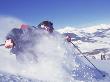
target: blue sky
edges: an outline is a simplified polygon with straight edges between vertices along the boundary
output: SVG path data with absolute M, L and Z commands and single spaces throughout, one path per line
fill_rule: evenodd
M 57 28 L 62 27 L 69 26 L 73 26 L 80 27 L 92 25 L 102 24 L 102 23 L 106 24 L 110 23 L 110 0 L 0 0 L 0 15 L 3 16 L 10 16 L 15 17 L 28 23 L 28 24 L 35 25 L 44 20 L 49 20 L 53 22 L 55 27 Z

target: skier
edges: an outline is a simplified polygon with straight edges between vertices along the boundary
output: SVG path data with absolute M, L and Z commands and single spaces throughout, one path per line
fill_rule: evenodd
M 27 25 L 21 25 L 21 28 L 20 29 L 16 28 L 12 29 L 9 33 L 6 38 L 5 45 L 6 48 L 11 48 L 11 53 L 15 54 L 16 55 L 16 59 L 20 62 L 24 62 L 25 60 L 26 59 L 33 60 L 37 61 L 37 56 L 32 49 L 29 49 L 35 46 L 33 45 L 35 45 L 37 41 L 35 41 L 41 38 L 41 37 L 47 34 L 50 35 L 58 34 L 59 33 L 55 33 L 53 26 L 53 23 L 49 21 L 45 21 L 41 22 L 37 27 L 39 28 L 33 27 L 31 27 Z M 67 36 L 65 39 L 69 42 L 71 40 L 70 37 Z M 26 54 L 25 56 L 25 53 L 31 53 L 28 55 Z M 35 39 L 36 38 L 38 39 Z

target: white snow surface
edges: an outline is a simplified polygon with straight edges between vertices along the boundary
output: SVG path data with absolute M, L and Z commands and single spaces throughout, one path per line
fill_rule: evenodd
M 35 48 L 36 53 L 38 52 L 36 51 L 43 52 L 36 55 L 38 56 L 38 62 L 36 63 L 27 62 L 26 64 L 21 64 L 17 62 L 16 57 L 14 54 L 10 54 L 10 53 L 9 49 L 5 49 L 2 45 L 0 48 L 0 82 L 110 82 L 110 61 L 108 60 L 100 60 L 88 59 L 99 69 L 95 69 L 83 56 L 81 58 L 79 55 L 80 53 L 76 50 L 78 49 L 74 48 L 72 44 L 68 43 L 65 42 L 63 38 L 60 35 L 55 38 L 51 37 L 43 37 L 38 46 L 37 44 Z M 99 39 L 98 38 L 99 42 L 97 43 L 92 43 L 82 42 L 79 44 L 79 48 L 83 51 L 90 51 L 97 47 L 98 48 L 99 46 L 104 47 L 110 47 L 106 44 L 108 44 L 109 43 L 109 39 L 105 38 L 107 41 L 108 42 L 104 44 L 105 40 Z M 74 31 L 72 31 L 72 27 L 71 29 L 62 31 L 61 33 L 63 33 L 67 31 L 67 33 L 69 32 L 74 32 L 75 33 L 81 35 L 80 31 L 84 31 L 86 30 L 82 29 L 81 30 L 74 28 Z M 100 29 L 100 24 L 99 26 L 95 26 L 92 28 L 86 31 L 90 33 L 96 32 L 97 28 Z M 110 27 L 107 25 L 101 24 L 101 28 L 105 29 Z M 3 39 L 2 32 L 2 31 L 6 32 L 6 30 L 0 30 L 1 35 L 0 36 L 2 36 L 1 39 Z M 1 26 L 4 27 L 5 23 L 9 23 L 8 21 L 4 21 L 6 22 Z M 8 17 L 4 17 L 0 22 L 4 20 L 4 19 Z M 104 76 L 106 77 L 102 77 L 102 74 L 106 75 Z M 102 44 L 100 44 L 98 43 L 102 41 Z M 98 70 L 102 71 L 101 72 L 100 74 Z M 94 37 L 94 39 L 97 39 L 97 38 Z M 34 79 L 34 81 L 32 80 L 29 79 Z M 15 18 L 12 20 L 16 20 Z M 18 24 L 18 22 L 15 23 Z M 93 29 L 92 31 L 90 30 Z M 91 46 L 88 46 L 89 45 Z

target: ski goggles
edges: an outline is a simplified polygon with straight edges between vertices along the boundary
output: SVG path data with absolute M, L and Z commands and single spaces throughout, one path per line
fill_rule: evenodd
M 53 32 L 53 27 L 51 25 L 45 26 L 47 25 L 41 25 L 41 28 L 46 30 L 50 32 Z

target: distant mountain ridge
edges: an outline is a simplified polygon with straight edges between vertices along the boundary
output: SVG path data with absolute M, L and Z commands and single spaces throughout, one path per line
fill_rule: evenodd
M 82 52 L 87 55 L 99 55 L 103 54 L 109 56 L 110 56 L 110 24 L 102 24 L 98 25 L 89 27 L 81 28 L 66 27 L 62 29 L 60 29 L 57 31 L 65 35 L 70 35 L 72 38 L 73 43 L 77 45 Z

